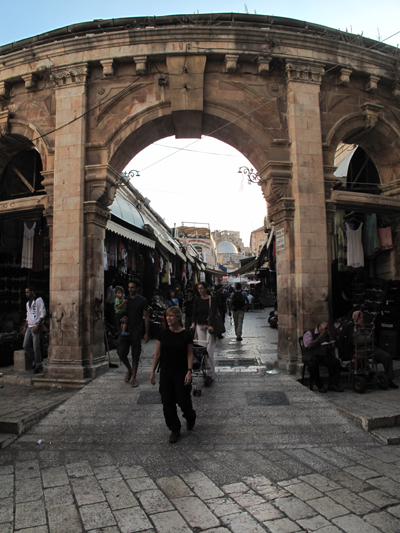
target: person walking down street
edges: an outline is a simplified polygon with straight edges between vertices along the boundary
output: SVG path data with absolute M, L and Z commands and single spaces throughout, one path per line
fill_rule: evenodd
M 222 322 L 225 323 L 226 307 L 226 296 L 224 292 L 223 291 L 223 286 L 222 284 L 218 284 L 216 288 L 216 293 L 215 295 L 217 303 L 217 306 L 222 319 Z M 220 334 L 218 338 L 222 339 L 224 335 Z
M 127 331 L 127 323 L 121 321 L 126 315 L 127 305 L 127 301 L 129 301 L 125 298 L 124 289 L 120 286 L 115 286 L 115 295 L 116 295 L 114 304 L 115 320 L 116 318 L 117 327 L 121 327 L 121 334 L 125 336 L 130 334 Z
M 191 391 L 191 386 L 193 366 L 193 347 L 192 334 L 181 326 L 182 312 L 178 306 L 174 306 L 167 309 L 166 317 L 168 328 L 162 329 L 157 337 L 157 345 L 150 376 L 150 383 L 155 386 L 155 371 L 160 361 L 160 384 L 159 388 L 166 425 L 171 432 L 169 443 L 176 443 L 180 437 L 181 424 L 177 412 L 177 404 L 181 409 L 187 425 L 187 430 L 192 430 L 195 424 L 196 414 L 192 406 Z
M 185 316 L 185 329 L 190 330 L 191 325 L 192 321 L 193 308 L 195 299 L 194 297 L 194 293 L 193 289 L 188 289 L 187 292 L 187 298 L 184 302 L 183 305 Z
M 303 354 L 303 362 L 307 365 L 310 375 L 310 379 L 316 383 L 319 392 L 323 393 L 327 392 L 319 373 L 319 367 L 324 366 L 328 368 L 329 378 L 328 390 L 338 392 L 343 392 L 343 390 L 339 385 L 341 366 L 339 359 L 335 355 L 335 350 L 329 333 L 327 321 L 322 321 L 314 328 L 305 332 L 303 336 L 303 341 L 304 347 Z
M 34 366 L 34 373 L 38 373 L 43 372 L 41 348 L 41 344 L 42 324 L 46 315 L 46 310 L 44 302 L 42 298 L 36 296 L 34 287 L 31 286 L 25 289 L 25 295 L 28 299 L 26 306 L 26 321 L 23 332 L 24 336 L 23 348 L 30 358 Z
M 179 304 L 179 302 L 177 298 L 175 298 L 175 292 L 173 291 L 168 291 L 166 296 L 165 303 L 166 309 L 167 309 L 173 306 L 178 306 Z
M 217 303 L 215 298 L 208 294 L 208 285 L 205 281 L 198 284 L 198 289 L 200 297 L 196 298 L 193 307 L 191 330 L 194 330 L 197 335 L 197 339 L 200 345 L 208 347 L 207 348 L 209 368 L 207 370 L 207 379 L 206 384 L 209 386 L 216 376 L 215 371 L 214 354 L 216 339 L 212 333 L 214 328 L 210 325 L 214 322 L 217 311 Z
M 146 298 L 138 294 L 141 284 L 138 279 L 133 279 L 129 281 L 128 288 L 129 295 L 127 299 L 127 304 L 126 317 L 121 318 L 121 323 L 126 323 L 128 335 L 119 335 L 117 352 L 120 359 L 127 369 L 127 372 L 124 379 L 125 382 L 131 382 L 131 387 L 137 387 L 138 383 L 136 379 L 138 366 L 141 352 L 141 345 L 143 326 L 143 318 L 145 322 L 145 333 L 143 339 L 144 343 L 148 343 L 149 337 L 150 321 L 148 311 L 148 304 Z M 128 356 L 131 349 L 132 365 L 130 365 Z
M 240 285 L 239 281 L 235 286 L 235 290 L 232 294 L 229 303 L 229 316 L 232 316 L 232 309 L 233 311 L 233 317 L 234 321 L 235 333 L 237 341 L 243 341 L 242 334 L 243 324 L 245 308 L 247 304 L 247 296 L 244 295 Z

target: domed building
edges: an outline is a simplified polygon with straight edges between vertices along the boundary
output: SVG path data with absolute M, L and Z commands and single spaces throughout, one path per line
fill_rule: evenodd
M 232 243 L 228 241 L 221 241 L 217 246 L 217 254 L 237 254 L 238 252 L 237 247 Z
M 244 257 L 244 254 L 238 251 L 237 247 L 231 242 L 227 241 L 223 241 L 217 244 L 217 248 L 218 264 L 225 266 L 228 270 L 228 272 L 235 270 L 240 266 L 240 259 Z

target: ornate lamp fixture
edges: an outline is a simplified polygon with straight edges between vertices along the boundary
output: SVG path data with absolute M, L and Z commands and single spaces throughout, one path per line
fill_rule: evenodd
M 241 168 L 240 166 L 238 173 L 240 173 L 247 177 L 248 184 L 257 183 L 259 183 L 260 179 L 261 179 L 259 175 L 255 172 L 253 168 L 249 169 L 248 167 L 242 166 Z
M 116 183 L 117 187 L 129 185 L 128 184 L 131 178 L 138 177 L 140 176 L 139 171 L 135 170 L 131 170 L 128 172 L 122 172 L 119 177 L 119 178 L 116 179 Z

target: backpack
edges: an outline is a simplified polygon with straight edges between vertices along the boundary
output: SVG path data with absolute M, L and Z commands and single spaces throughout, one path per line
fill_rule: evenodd
M 233 309 L 234 311 L 241 310 L 244 308 L 245 304 L 245 300 L 243 296 L 241 291 L 235 291 L 232 298 L 232 303 Z

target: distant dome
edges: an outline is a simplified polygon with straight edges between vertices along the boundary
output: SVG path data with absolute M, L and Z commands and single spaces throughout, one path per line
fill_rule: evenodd
M 238 253 L 236 246 L 232 243 L 228 241 L 221 241 L 217 246 L 217 253 L 220 254 L 227 254 L 234 253 L 234 254 Z

